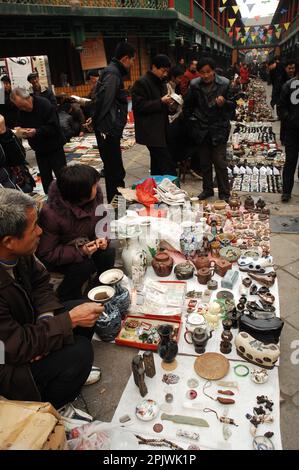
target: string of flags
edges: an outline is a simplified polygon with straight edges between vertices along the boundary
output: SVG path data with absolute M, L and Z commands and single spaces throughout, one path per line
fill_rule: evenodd
M 226 32 L 230 37 L 234 37 L 243 44 L 247 43 L 253 43 L 256 41 L 261 41 L 265 43 L 271 43 L 274 36 L 278 39 L 281 37 L 283 30 L 287 31 L 290 26 L 291 22 L 284 22 L 279 24 L 256 26 L 252 27 L 246 26 L 242 28 L 234 26 L 237 19 L 237 15 L 240 10 L 240 6 L 234 5 L 227 5 L 227 0 L 221 0 L 223 5 L 219 7 L 219 11 L 222 15 L 225 11 L 234 12 L 234 17 L 231 13 L 227 19 L 229 27 L 226 27 Z M 243 0 L 243 2 L 247 7 L 250 14 L 257 3 L 252 0 Z M 283 8 L 279 11 L 282 15 L 288 12 L 288 8 Z M 266 5 L 271 2 L 271 0 L 261 0 L 261 3 Z M 260 20 L 261 16 L 259 15 L 255 16 L 256 21 Z M 243 34 L 240 29 L 245 29 Z

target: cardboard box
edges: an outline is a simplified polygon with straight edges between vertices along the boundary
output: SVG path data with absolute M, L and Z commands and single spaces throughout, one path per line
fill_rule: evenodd
M 0 402 L 0 450 L 66 450 L 67 446 L 65 430 L 58 413 L 50 403 L 29 402 L 19 401 L 12 401 L 1 399 Z

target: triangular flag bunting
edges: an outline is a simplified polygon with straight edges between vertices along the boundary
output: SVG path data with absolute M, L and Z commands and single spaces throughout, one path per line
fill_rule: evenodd
M 229 32 L 229 37 L 232 38 L 233 36 L 233 32 L 231 32 L 233 31 Z
M 250 30 L 250 27 L 245 27 L 245 31 L 247 34 Z
M 232 8 L 235 14 L 237 14 L 240 8 L 239 6 L 232 6 Z
M 247 38 L 243 37 L 241 39 L 241 43 L 244 44 L 246 39 Z
M 225 5 L 227 1 L 228 0 L 222 0 L 222 4 Z
M 235 27 L 236 32 L 239 33 L 241 29 L 241 27 Z
M 276 24 L 274 25 L 276 29 L 278 29 L 280 25 L 281 24 Z
M 254 28 L 256 33 L 260 30 L 260 27 L 259 26 L 255 26 Z
M 223 13 L 226 9 L 225 5 L 224 7 L 219 7 L 220 14 L 221 13 Z
M 284 23 L 284 26 L 287 31 L 290 25 L 290 22 L 286 23 Z
M 228 20 L 231 27 L 233 26 L 236 20 L 236 18 L 232 18 L 228 19 Z
M 279 32 L 278 30 L 275 34 L 278 39 L 280 38 L 281 34 L 280 30 Z
M 253 8 L 255 5 L 256 4 L 247 4 L 247 5 L 249 12 L 251 12 Z
M 230 31 L 231 33 L 231 28 L 229 27 L 226 28 L 226 32 L 228 35 Z
M 268 30 L 268 35 L 272 36 L 273 32 L 273 30 L 271 29 Z

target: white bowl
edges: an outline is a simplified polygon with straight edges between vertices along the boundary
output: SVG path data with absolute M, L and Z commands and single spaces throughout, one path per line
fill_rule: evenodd
M 88 297 L 91 301 L 101 303 L 105 303 L 111 299 L 115 294 L 115 290 L 112 287 L 108 286 L 99 286 L 92 289 L 88 292 Z M 96 294 L 100 293 L 104 293 L 102 292 L 106 292 L 108 296 L 104 299 L 98 300 L 95 299 Z
M 120 269 L 110 269 L 104 272 L 99 276 L 99 280 L 101 283 L 106 285 L 115 284 L 121 281 L 124 275 L 123 271 Z

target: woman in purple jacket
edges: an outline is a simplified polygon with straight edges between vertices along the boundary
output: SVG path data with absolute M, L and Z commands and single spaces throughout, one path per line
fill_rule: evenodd
M 100 274 L 114 266 L 115 254 L 115 249 L 108 246 L 107 238 L 95 238 L 95 227 L 101 217 L 95 215 L 97 207 L 103 204 L 103 195 L 98 183 L 100 177 L 98 172 L 92 167 L 85 165 L 65 166 L 61 171 L 56 181 L 52 182 L 48 195 L 48 200 L 41 209 L 39 224 L 43 231 L 38 249 L 37 255 L 50 271 L 60 272 L 64 274 L 64 279 L 58 288 L 57 294 L 61 301 L 65 301 L 82 297 L 82 287 L 92 274 L 96 273 Z

